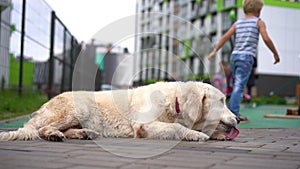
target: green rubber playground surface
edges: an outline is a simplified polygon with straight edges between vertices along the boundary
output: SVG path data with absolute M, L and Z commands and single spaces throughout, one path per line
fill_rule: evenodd
M 30 118 L 29 117 L 25 117 L 17 120 L 13 120 L 9 122 L 4 123 L 0 123 L 0 128 L 18 128 L 23 127 L 23 124 L 27 122 Z
M 300 119 L 293 119 L 273 118 L 265 118 L 264 115 L 265 113 L 278 114 L 283 114 L 283 116 L 286 112 L 287 108 L 291 108 L 291 106 L 275 106 L 263 105 L 255 108 L 247 108 L 242 106 L 240 113 L 245 116 L 247 116 L 250 120 L 250 122 L 245 123 L 241 123 L 237 126 L 240 128 L 300 128 Z M 6 123 L 0 123 L 0 128 L 18 128 L 23 126 L 23 124 L 29 120 L 29 117 L 25 117 L 18 120 L 14 120 Z
M 300 119 L 294 119 L 274 118 L 266 118 L 265 119 L 264 114 L 268 113 L 273 114 L 278 114 L 285 115 L 286 113 L 287 108 L 296 108 L 296 106 L 293 107 L 289 106 L 277 106 L 264 105 L 254 108 L 247 108 L 245 107 L 241 108 L 240 113 L 245 116 L 247 116 L 250 121 L 250 122 L 245 123 L 241 123 L 237 126 L 240 128 L 300 128 Z

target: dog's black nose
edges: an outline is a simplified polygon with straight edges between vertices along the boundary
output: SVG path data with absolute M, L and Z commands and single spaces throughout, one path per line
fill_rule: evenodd
M 241 120 L 240 119 L 237 115 L 236 118 L 237 124 L 239 124 Z

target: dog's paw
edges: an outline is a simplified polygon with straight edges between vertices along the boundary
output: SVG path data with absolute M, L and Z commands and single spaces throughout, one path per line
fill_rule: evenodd
M 212 140 L 224 141 L 228 140 L 224 134 L 218 133 L 217 134 L 213 134 L 210 138 Z
M 93 130 L 88 129 L 84 129 L 83 131 L 84 139 L 93 140 L 97 138 L 100 134 L 97 132 Z
M 186 142 L 187 141 L 205 141 L 209 139 L 209 136 L 204 133 L 197 131 L 193 130 L 189 130 L 185 137 Z
M 64 140 L 65 138 L 64 134 L 59 131 L 55 132 L 52 132 L 48 135 L 45 136 L 44 139 L 50 141 L 55 141 L 60 142 Z

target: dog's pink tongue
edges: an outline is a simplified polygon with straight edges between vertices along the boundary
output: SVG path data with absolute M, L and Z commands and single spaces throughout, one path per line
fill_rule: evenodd
M 230 139 L 233 139 L 237 137 L 239 133 L 239 130 L 234 126 L 233 126 L 230 131 L 229 133 L 226 133 L 226 137 Z

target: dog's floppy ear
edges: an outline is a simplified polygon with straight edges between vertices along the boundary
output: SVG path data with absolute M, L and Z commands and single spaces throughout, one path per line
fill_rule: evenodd
M 195 123 L 196 122 L 201 118 L 202 114 L 202 106 L 203 101 L 205 98 L 204 91 L 199 90 L 196 85 L 195 85 L 191 83 L 187 83 L 185 87 L 182 88 L 182 108 L 184 115 L 184 120 L 188 122 L 187 126 L 191 128 Z
M 209 86 L 205 95 L 206 96 L 206 100 L 204 100 L 203 106 L 205 106 L 204 110 L 205 118 L 204 124 L 202 130 L 205 133 L 209 136 L 211 136 L 217 127 L 221 119 L 221 117 L 224 112 L 225 99 L 225 95 L 218 90 L 212 86 Z

